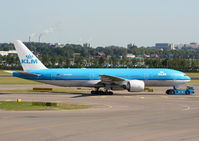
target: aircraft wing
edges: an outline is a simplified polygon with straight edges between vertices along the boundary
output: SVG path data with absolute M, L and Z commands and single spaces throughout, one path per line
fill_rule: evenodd
M 118 77 L 107 75 L 100 75 L 101 79 L 101 83 L 109 85 L 114 84 L 119 85 L 125 81 L 127 80 L 119 77 Z

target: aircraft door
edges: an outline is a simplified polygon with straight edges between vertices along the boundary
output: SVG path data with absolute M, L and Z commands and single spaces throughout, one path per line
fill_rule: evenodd
M 37 77 L 37 79 L 42 80 L 49 80 L 50 79 L 51 81 L 51 74 L 41 74 L 41 75 Z
M 55 80 L 57 75 L 58 74 L 51 73 L 53 74 L 49 74 L 51 75 L 51 80 Z
M 92 80 L 94 79 L 94 73 L 92 71 L 89 76 L 89 79 Z
M 149 74 L 147 73 L 144 74 L 144 79 L 145 85 L 148 85 L 149 81 Z
M 55 73 L 51 74 L 51 80 L 60 80 L 64 78 L 66 76 L 64 74 L 60 74 Z

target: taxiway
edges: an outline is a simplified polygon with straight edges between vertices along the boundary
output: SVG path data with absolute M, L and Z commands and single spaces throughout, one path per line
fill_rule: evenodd
M 3 141 L 7 140 L 22 141 L 36 141 L 34 140 L 43 141 L 78 141 L 76 140 L 87 141 L 89 140 L 96 141 L 112 140 L 117 141 L 125 140 L 146 141 L 152 141 L 156 140 L 161 141 L 169 141 L 167 140 L 177 141 L 182 140 L 197 141 L 199 137 L 198 130 L 199 132 L 199 97 L 197 93 L 198 86 L 199 84 L 192 84 L 196 89 L 196 95 L 186 95 L 180 96 L 166 95 L 163 91 L 167 88 L 157 88 L 154 93 L 121 93 L 119 92 L 114 95 L 110 96 L 103 95 L 101 96 L 86 94 L 49 93 L 47 92 L 34 94 L 32 93 L 19 94 L 19 93 L 14 94 L 8 93 L 0 93 L 0 100 L 16 100 L 17 98 L 21 98 L 26 101 L 53 101 L 70 103 L 75 104 L 82 104 L 91 105 L 90 109 L 76 110 L 42 111 L 0 111 L 0 139 Z

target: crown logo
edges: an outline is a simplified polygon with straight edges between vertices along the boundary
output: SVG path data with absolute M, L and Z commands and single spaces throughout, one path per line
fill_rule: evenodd
M 27 55 L 26 56 L 27 59 L 32 59 L 33 57 L 33 55 L 29 55 L 31 54 Z
M 160 76 L 166 76 L 167 74 L 163 71 L 161 71 L 157 74 Z

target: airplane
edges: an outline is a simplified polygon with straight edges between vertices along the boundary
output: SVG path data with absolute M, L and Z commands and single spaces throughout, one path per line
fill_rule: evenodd
M 13 72 L 13 76 L 21 78 L 40 82 L 48 84 L 60 86 L 65 87 L 92 87 L 96 89 L 91 91 L 91 94 L 106 94 L 111 95 L 114 93 L 110 90 L 127 90 L 130 92 L 140 92 L 144 91 L 145 87 L 151 86 L 158 87 L 163 87 L 167 86 L 175 88 L 187 83 L 191 80 L 189 76 L 182 72 L 175 70 L 171 69 L 153 68 L 111 68 L 77 68 L 79 69 L 73 68 L 47 68 L 20 40 L 15 40 L 14 44 L 23 69 L 23 71 L 17 72 Z M 102 87 L 104 91 L 100 90 Z

